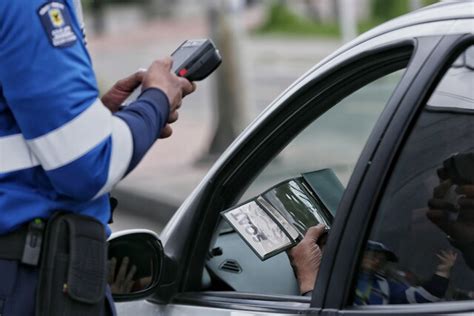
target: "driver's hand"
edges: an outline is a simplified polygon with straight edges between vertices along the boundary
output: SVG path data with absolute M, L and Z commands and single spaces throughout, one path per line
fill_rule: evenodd
M 117 274 L 115 273 L 117 260 L 114 256 L 109 262 L 109 266 L 108 283 L 110 286 L 112 294 L 126 294 L 131 292 L 134 282 L 133 278 L 136 272 L 136 266 L 132 265 L 130 269 L 128 268 L 129 264 L 129 257 L 123 257 L 121 263 L 119 270 Z
M 317 242 L 320 237 L 326 232 L 324 225 L 320 224 L 309 228 L 301 242 L 294 247 L 287 251 L 288 256 L 295 273 L 299 286 L 301 294 L 305 294 L 313 289 L 319 270 L 322 257 L 322 251 Z

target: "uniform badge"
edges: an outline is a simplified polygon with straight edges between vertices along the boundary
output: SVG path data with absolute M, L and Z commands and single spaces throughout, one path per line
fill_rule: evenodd
M 54 27 L 58 28 L 64 26 L 64 20 L 62 16 L 61 11 L 57 9 L 52 9 L 48 11 L 51 21 Z
M 67 6 L 62 3 L 54 2 L 49 2 L 41 7 L 38 12 L 41 22 L 45 30 L 49 40 L 53 47 L 63 48 L 64 47 L 68 47 L 72 45 L 77 41 L 77 37 L 73 29 L 71 21 L 71 16 Z

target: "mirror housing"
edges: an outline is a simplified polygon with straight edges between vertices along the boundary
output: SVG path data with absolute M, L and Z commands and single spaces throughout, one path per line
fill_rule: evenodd
M 156 233 L 143 229 L 134 229 L 117 232 L 111 235 L 108 241 L 108 252 L 109 268 L 108 283 L 111 288 L 114 301 L 119 302 L 141 299 L 152 294 L 160 283 L 165 259 L 163 247 Z

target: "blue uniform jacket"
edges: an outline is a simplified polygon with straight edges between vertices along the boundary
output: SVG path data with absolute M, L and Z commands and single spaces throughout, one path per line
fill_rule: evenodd
M 54 211 L 65 210 L 95 217 L 106 225 L 110 216 L 108 193 L 117 182 L 136 165 L 156 139 L 168 118 L 169 105 L 167 96 L 159 89 L 150 89 L 144 92 L 138 100 L 115 116 L 103 105 L 98 97 L 97 85 L 90 58 L 85 45 L 80 16 L 72 0 L 47 1 L 43 0 L 0 1 L 0 234 L 6 233 L 35 218 L 48 218 Z
M 447 290 L 448 284 L 448 280 L 439 276 L 435 275 L 427 282 L 421 286 L 415 287 L 383 276 L 379 274 L 375 274 L 362 272 L 359 276 L 357 283 L 354 305 L 369 305 L 392 304 L 409 304 L 435 302 L 441 300 Z

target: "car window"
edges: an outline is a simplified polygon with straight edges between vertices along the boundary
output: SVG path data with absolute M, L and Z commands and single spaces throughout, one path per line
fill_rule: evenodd
M 323 169 L 331 169 L 339 181 L 343 191 L 352 173 L 353 169 L 375 123 L 383 110 L 405 70 L 398 70 L 369 83 L 346 97 L 320 116 L 298 135 L 275 157 L 252 183 L 236 205 L 255 197 L 282 181 Z M 287 255 L 283 252 L 264 261 L 259 259 L 239 236 L 225 221 L 221 221 L 218 239 L 212 244 L 202 289 L 213 290 L 229 290 L 267 294 L 301 295 Z
M 388 182 L 377 211 L 377 215 L 360 261 L 357 276 L 354 282 L 353 305 L 410 304 L 474 299 L 474 88 L 474 46 L 470 46 L 449 68 L 419 115 L 410 135 L 406 141 Z
M 273 185 L 289 178 L 298 176 L 303 173 L 329 168 L 333 170 L 343 185 L 347 184 L 357 160 L 376 121 L 405 70 L 400 70 L 389 74 L 365 86 L 345 98 L 322 115 L 305 129 L 286 147 L 270 163 L 250 186 L 241 199 L 243 201 L 259 193 Z

